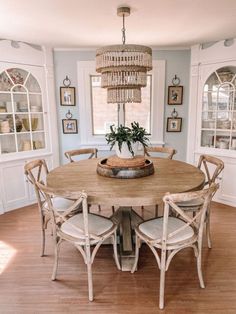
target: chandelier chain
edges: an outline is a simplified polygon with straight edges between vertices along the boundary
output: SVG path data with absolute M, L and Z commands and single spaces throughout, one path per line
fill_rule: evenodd
M 122 32 L 122 44 L 125 45 L 126 41 L 126 36 L 125 31 L 126 33 L 125 24 L 125 14 L 122 15 L 123 19 L 123 26 L 121 30 Z

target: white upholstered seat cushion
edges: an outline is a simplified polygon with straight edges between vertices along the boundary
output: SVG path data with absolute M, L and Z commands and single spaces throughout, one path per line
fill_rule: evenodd
M 98 236 L 109 230 L 113 226 L 113 222 L 110 220 L 106 218 L 92 214 L 88 214 L 88 228 L 89 232 Z M 81 238 L 81 236 L 85 234 L 72 226 L 76 226 L 82 230 L 84 230 L 84 223 L 83 214 L 81 213 L 77 214 L 70 218 L 65 222 L 61 225 L 61 231 L 68 235 L 73 236 L 71 237 Z
M 59 211 L 63 211 L 67 209 L 71 206 L 73 205 L 74 201 L 59 197 L 53 197 L 52 200 L 53 207 Z M 48 209 L 48 205 L 46 201 L 44 204 L 44 208 Z
M 158 219 L 153 219 L 140 224 L 138 228 L 141 232 L 147 236 L 152 239 L 160 239 L 162 238 L 163 230 L 163 218 L 156 218 Z M 180 231 L 172 237 L 171 238 L 167 240 L 167 244 L 173 244 L 182 241 L 186 240 L 192 237 L 194 234 L 193 228 L 190 226 L 185 226 L 187 227 Z M 168 223 L 167 234 L 169 234 L 186 225 L 186 223 L 181 220 L 177 218 L 171 217 L 168 218 Z

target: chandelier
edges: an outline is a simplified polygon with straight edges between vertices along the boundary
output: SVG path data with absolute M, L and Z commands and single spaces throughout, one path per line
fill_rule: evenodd
M 96 71 L 101 74 L 101 87 L 107 88 L 107 103 L 141 103 L 141 88 L 147 86 L 147 71 L 152 70 L 152 52 L 151 48 L 142 45 L 126 44 L 125 23 L 125 17 L 130 15 L 130 7 L 121 7 L 117 9 L 117 15 L 123 18 L 122 39 L 122 45 L 112 45 L 99 48 L 96 52 Z

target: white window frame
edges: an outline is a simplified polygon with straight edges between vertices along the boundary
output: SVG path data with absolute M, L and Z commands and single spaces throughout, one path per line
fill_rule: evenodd
M 102 150 L 109 150 L 109 146 L 106 143 L 104 135 L 93 135 L 92 116 L 92 112 L 91 103 L 92 105 L 90 82 L 90 75 L 97 75 L 95 68 L 95 61 L 77 61 L 77 70 L 79 98 L 79 124 L 81 143 L 81 147 L 95 146 Z M 152 76 L 152 86 L 151 117 L 151 132 L 150 141 L 152 145 L 164 145 L 163 137 L 164 135 L 164 112 L 165 90 L 165 60 L 153 60 L 153 68 L 151 72 Z

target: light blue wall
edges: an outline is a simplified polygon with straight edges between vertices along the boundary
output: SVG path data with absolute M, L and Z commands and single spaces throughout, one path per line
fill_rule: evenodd
M 186 160 L 187 130 L 188 103 L 189 89 L 190 56 L 190 50 L 172 50 L 166 51 L 153 51 L 153 60 L 157 59 L 166 60 L 166 83 L 165 116 L 165 121 L 164 128 L 166 131 L 166 118 L 170 116 L 171 112 L 175 107 L 178 112 L 179 116 L 183 118 L 182 132 L 178 133 L 174 133 L 164 132 L 164 140 L 167 146 L 173 146 L 178 152 L 175 158 L 181 160 Z M 65 115 L 69 108 L 74 118 L 78 119 L 78 124 L 80 123 L 79 110 L 79 103 L 78 99 L 79 91 L 79 87 L 77 83 L 77 61 L 95 60 L 95 51 L 55 51 L 54 54 L 55 76 L 57 108 L 58 108 L 58 118 L 60 149 L 60 157 L 61 163 L 65 163 L 64 151 L 79 147 L 80 143 L 80 134 L 63 134 L 62 129 L 62 124 L 61 120 L 65 118 Z M 74 107 L 60 106 L 59 89 L 66 75 L 68 75 L 71 81 L 71 86 L 76 86 L 76 106 Z M 168 85 L 172 85 L 172 79 L 176 73 L 181 80 L 181 85 L 184 85 L 183 105 L 175 106 L 176 107 L 167 105 Z
M 177 155 L 173 158 L 184 161 L 186 160 L 187 144 L 188 109 L 189 91 L 189 84 L 190 64 L 191 50 L 177 50 L 175 51 L 153 51 L 153 59 L 166 59 L 166 80 L 165 103 L 165 116 L 164 131 L 165 129 L 164 137 L 165 145 L 173 147 L 177 150 Z M 172 80 L 175 74 L 181 79 L 180 85 L 183 85 L 183 104 L 175 106 L 167 104 L 168 92 L 168 86 L 172 85 Z M 182 117 L 182 132 L 178 133 L 170 132 L 166 132 L 166 127 L 167 117 L 171 117 L 171 111 L 175 108 L 179 115 L 179 117 Z

